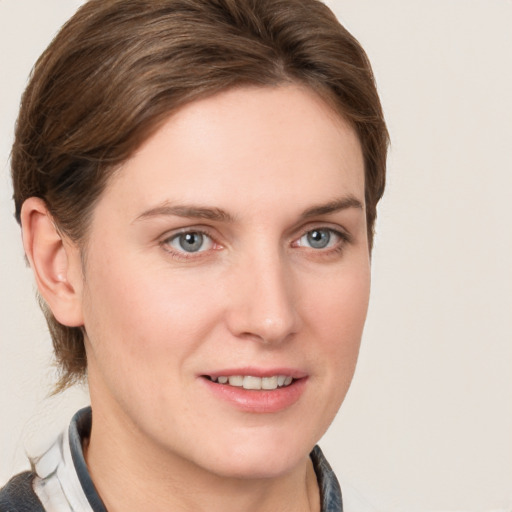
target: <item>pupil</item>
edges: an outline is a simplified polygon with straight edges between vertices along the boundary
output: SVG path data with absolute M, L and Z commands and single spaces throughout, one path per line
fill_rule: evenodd
M 185 251 L 190 252 L 194 252 L 198 251 L 201 247 L 203 242 L 203 235 L 200 233 L 187 233 L 182 235 L 180 239 L 180 245 Z
M 308 233 L 308 243 L 314 248 L 325 248 L 328 244 L 330 240 L 330 233 L 325 230 L 315 230 Z

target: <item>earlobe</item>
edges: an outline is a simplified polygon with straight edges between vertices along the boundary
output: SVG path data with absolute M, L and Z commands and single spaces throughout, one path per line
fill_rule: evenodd
M 31 197 L 24 202 L 21 213 L 21 219 L 24 249 L 33 271 L 39 292 L 51 310 L 58 322 L 69 327 L 83 326 L 82 299 L 83 280 L 81 266 L 80 253 L 77 246 L 59 232 L 43 200 L 39 198 Z

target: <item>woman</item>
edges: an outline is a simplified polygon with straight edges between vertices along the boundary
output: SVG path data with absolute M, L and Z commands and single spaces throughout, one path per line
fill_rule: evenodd
M 384 187 L 387 134 L 369 63 L 361 47 L 322 3 L 312 0 L 90 0 L 67 23 L 38 62 L 22 101 L 12 158 L 16 213 L 22 227 L 25 251 L 36 280 L 62 374 L 58 390 L 87 377 L 92 406 L 77 413 L 68 430 L 34 464 L 33 471 L 16 476 L 0 493 L 0 510 L 157 510 L 342 511 L 341 489 L 317 444 L 341 405 L 354 372 L 369 297 L 369 265 L 376 206 Z

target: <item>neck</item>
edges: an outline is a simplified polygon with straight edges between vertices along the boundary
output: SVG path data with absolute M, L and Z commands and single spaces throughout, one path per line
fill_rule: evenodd
M 318 484 L 311 460 L 307 457 L 289 473 L 270 478 L 240 478 L 219 476 L 173 453 L 151 444 L 133 425 L 127 427 L 126 421 L 120 424 L 112 421 L 113 415 L 104 416 L 94 408 L 93 424 L 90 438 L 84 447 L 85 458 L 94 483 L 109 512 L 128 512 L 149 509 L 156 512 L 172 510 L 180 511 L 237 512 L 241 510 L 248 512 L 320 512 L 320 502 Z

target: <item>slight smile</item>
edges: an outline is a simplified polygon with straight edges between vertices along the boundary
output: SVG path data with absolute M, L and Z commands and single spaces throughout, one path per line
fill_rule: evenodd
M 258 413 L 274 413 L 282 411 L 290 407 L 299 400 L 306 388 L 308 377 L 306 373 L 295 370 L 283 369 L 265 370 L 251 369 L 224 370 L 214 373 L 201 375 L 203 381 L 211 392 L 223 401 L 227 402 L 236 408 L 245 412 Z

